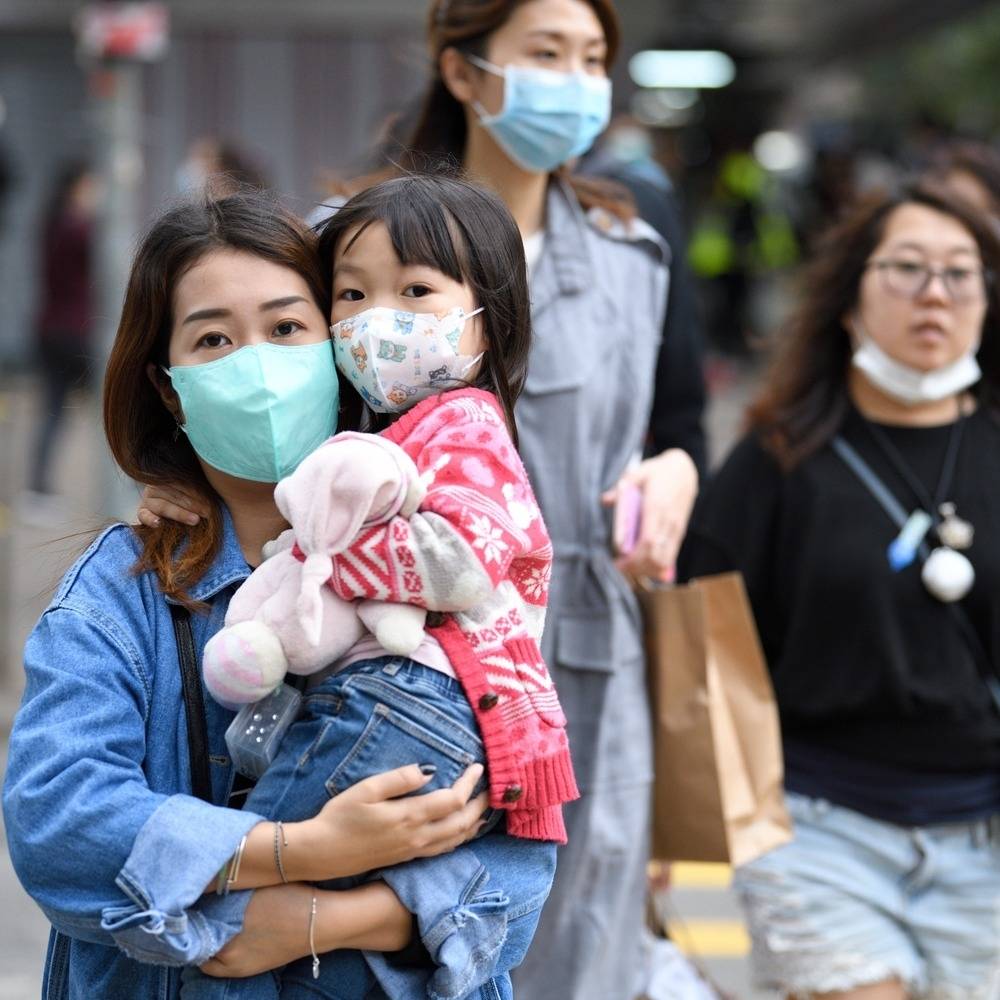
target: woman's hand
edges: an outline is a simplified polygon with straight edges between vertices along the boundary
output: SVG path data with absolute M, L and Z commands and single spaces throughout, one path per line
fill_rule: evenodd
M 288 963 L 309 954 L 309 925 L 313 887 L 301 884 L 291 884 L 255 889 L 246 910 L 242 930 L 208 961 L 200 967 L 202 972 L 212 977 L 241 978 L 278 968 Z
M 683 538 L 698 489 L 698 472 L 689 455 L 680 449 L 670 449 L 626 472 L 615 486 L 601 497 L 604 505 L 614 505 L 626 486 L 636 485 L 642 493 L 642 508 L 640 533 L 635 548 L 615 561 L 621 572 L 634 579 L 648 578 L 666 584 L 674 579 L 676 558 Z
M 331 799 L 313 819 L 285 826 L 288 844 L 284 851 L 286 874 L 291 881 L 317 881 L 358 874 L 411 860 L 446 853 L 475 836 L 482 823 L 482 815 L 489 802 L 485 792 L 470 801 L 470 796 L 484 769 L 479 763 L 470 766 L 452 787 L 417 796 L 407 796 L 431 780 L 416 764 L 371 776 Z
M 209 515 L 210 509 L 204 500 L 190 496 L 177 489 L 166 486 L 146 486 L 141 495 L 137 516 L 139 522 L 147 527 L 158 527 L 162 518 L 194 526 L 198 524 L 201 518 Z

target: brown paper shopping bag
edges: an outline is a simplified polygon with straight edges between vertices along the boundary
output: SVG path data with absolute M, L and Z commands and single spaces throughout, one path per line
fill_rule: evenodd
M 725 861 L 736 867 L 791 839 L 791 825 L 783 799 L 783 763 L 776 703 L 743 581 L 738 572 L 698 579 L 687 585 L 641 592 L 646 621 L 655 735 L 655 775 L 653 857 L 660 860 Z

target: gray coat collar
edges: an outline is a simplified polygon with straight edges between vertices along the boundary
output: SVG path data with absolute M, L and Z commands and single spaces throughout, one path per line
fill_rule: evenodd
M 545 245 L 532 281 L 532 300 L 533 312 L 536 316 L 554 300 L 562 296 L 578 294 L 587 288 L 593 273 L 593 267 L 588 245 L 588 223 L 581 207 L 572 190 L 565 181 L 555 178 L 549 184 L 546 202 Z

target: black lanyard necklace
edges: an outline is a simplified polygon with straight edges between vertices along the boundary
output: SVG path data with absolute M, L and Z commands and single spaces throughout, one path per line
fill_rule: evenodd
M 945 502 L 953 483 L 964 427 L 968 416 L 961 414 L 951 427 L 937 485 L 932 497 L 924 484 L 908 465 L 883 428 L 862 417 L 863 423 L 873 441 L 896 472 L 907 485 L 932 519 L 936 531 L 940 529 L 942 520 L 954 516 L 954 505 Z

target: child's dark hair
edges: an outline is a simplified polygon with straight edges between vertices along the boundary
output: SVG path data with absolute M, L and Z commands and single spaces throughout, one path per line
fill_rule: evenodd
M 472 385 L 495 394 L 504 411 L 511 436 L 518 443 L 513 408 L 524 384 L 530 343 L 530 308 L 523 244 L 519 230 L 504 203 L 497 196 L 472 184 L 439 175 L 409 175 L 384 181 L 356 194 L 326 222 L 319 234 L 320 262 L 328 283 L 332 278 L 334 256 L 339 240 L 351 230 L 361 231 L 372 223 L 384 223 L 399 260 L 405 265 L 417 264 L 433 268 L 470 287 L 477 307 L 481 307 L 486 350 Z M 353 394 L 346 380 L 342 380 L 342 394 Z M 378 415 L 373 415 L 373 424 L 380 426 Z

